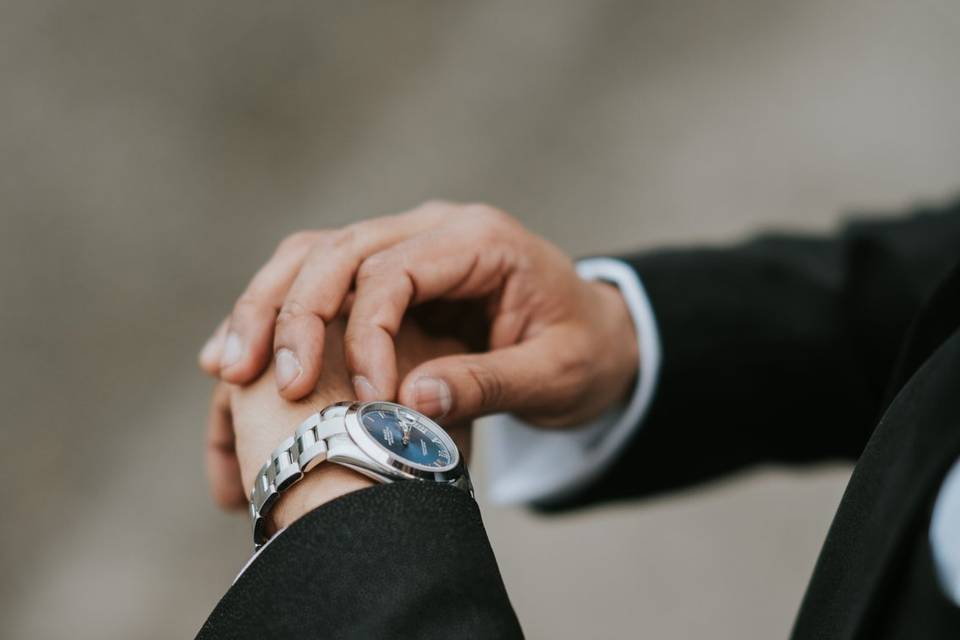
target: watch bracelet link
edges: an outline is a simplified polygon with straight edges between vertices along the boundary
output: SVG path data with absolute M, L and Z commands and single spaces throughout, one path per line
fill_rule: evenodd
M 342 418 L 347 408 L 355 403 L 347 401 L 335 403 L 310 416 L 299 425 L 294 434 L 283 441 L 272 451 L 268 460 L 256 474 L 250 496 L 249 510 L 252 521 L 255 550 L 259 550 L 268 540 L 266 533 L 266 519 L 281 494 L 302 479 L 305 473 L 326 459 L 329 438 L 346 432 Z

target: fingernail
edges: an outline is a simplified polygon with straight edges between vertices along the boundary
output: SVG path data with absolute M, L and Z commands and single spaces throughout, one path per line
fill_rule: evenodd
M 442 418 L 449 412 L 452 406 L 452 396 L 449 386 L 441 379 L 430 377 L 418 378 L 414 385 L 416 408 L 422 413 L 435 418 Z
M 377 399 L 377 394 L 376 390 L 366 377 L 357 375 L 353 379 L 353 383 L 355 392 L 359 400 L 363 402 L 371 401 Z
M 221 334 L 215 334 L 210 337 L 203 347 L 200 353 L 200 360 L 205 363 L 214 363 L 218 362 L 217 357 L 219 354 L 221 339 L 220 341 Z
M 276 373 L 276 381 L 277 385 L 280 390 L 284 389 L 297 379 L 302 374 L 302 367 L 300 362 L 296 355 L 289 349 L 282 348 L 275 353 Z
M 239 335 L 235 332 L 230 332 L 227 336 L 225 340 L 220 364 L 221 368 L 229 367 L 239 361 L 243 352 L 241 341 Z

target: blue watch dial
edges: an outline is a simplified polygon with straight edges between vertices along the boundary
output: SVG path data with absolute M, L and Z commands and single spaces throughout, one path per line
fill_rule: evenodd
M 378 402 L 364 407 L 359 418 L 364 429 L 377 443 L 403 462 L 419 468 L 442 471 L 451 469 L 457 463 L 457 454 L 455 447 L 447 434 L 435 423 L 419 413 L 392 403 Z

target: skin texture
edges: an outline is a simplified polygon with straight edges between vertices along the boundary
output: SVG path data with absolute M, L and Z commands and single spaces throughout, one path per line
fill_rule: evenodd
M 250 487 L 257 472 L 277 444 L 293 433 L 296 426 L 311 414 L 334 402 L 354 399 L 353 387 L 347 371 L 343 347 L 345 327 L 344 319 L 335 319 L 326 327 L 322 374 L 314 391 L 304 399 L 294 402 L 283 399 L 277 393 L 272 366 L 255 383 L 242 387 L 218 382 L 210 412 L 207 461 L 211 492 L 218 504 L 229 509 L 245 509 L 248 501 L 245 488 Z M 336 464 L 320 464 L 283 495 L 271 513 L 273 529 L 284 527 L 319 505 L 349 492 L 369 486 L 374 482 L 359 474 Z M 428 359 L 463 352 L 465 346 L 453 339 L 430 337 L 412 322 L 407 322 L 397 333 L 397 351 L 400 370 L 407 371 Z M 453 424 L 446 420 L 443 425 L 454 439 L 464 456 L 470 458 L 470 423 Z
M 403 214 L 371 219 L 337 230 L 299 232 L 286 239 L 252 281 L 200 354 L 200 365 L 207 372 L 235 385 L 251 384 L 274 361 L 280 396 L 293 401 L 312 393 L 323 373 L 331 321 L 345 313 L 350 320 L 342 337 L 346 377 L 360 400 L 396 400 L 431 416 L 465 419 L 500 411 L 511 412 L 532 423 L 548 427 L 570 426 L 595 416 L 624 396 L 632 384 L 639 357 L 634 327 L 622 296 L 610 285 L 580 280 L 570 259 L 549 242 L 525 230 L 515 219 L 489 206 L 431 202 Z M 396 348 L 401 323 L 415 311 L 428 318 L 433 326 L 471 346 L 471 352 L 431 358 L 406 371 L 398 366 Z

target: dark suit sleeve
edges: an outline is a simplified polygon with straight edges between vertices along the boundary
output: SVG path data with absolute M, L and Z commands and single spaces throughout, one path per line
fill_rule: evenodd
M 903 218 L 855 221 L 834 237 L 765 235 L 735 247 L 662 250 L 625 258 L 637 271 L 650 298 L 661 337 L 663 363 L 653 404 L 644 422 L 616 462 L 597 482 L 581 493 L 541 507 L 552 510 L 617 498 L 642 496 L 688 485 L 758 462 L 802 462 L 832 458 L 854 459 L 860 454 L 880 412 L 897 355 L 911 322 L 926 298 L 960 258 L 960 203 L 937 210 L 917 211 Z
M 375 486 L 329 502 L 297 521 L 263 550 L 216 606 L 197 637 L 202 639 L 285 638 L 300 640 L 307 638 L 443 638 L 522 638 L 519 625 L 509 601 L 475 501 L 457 488 L 409 482 Z

